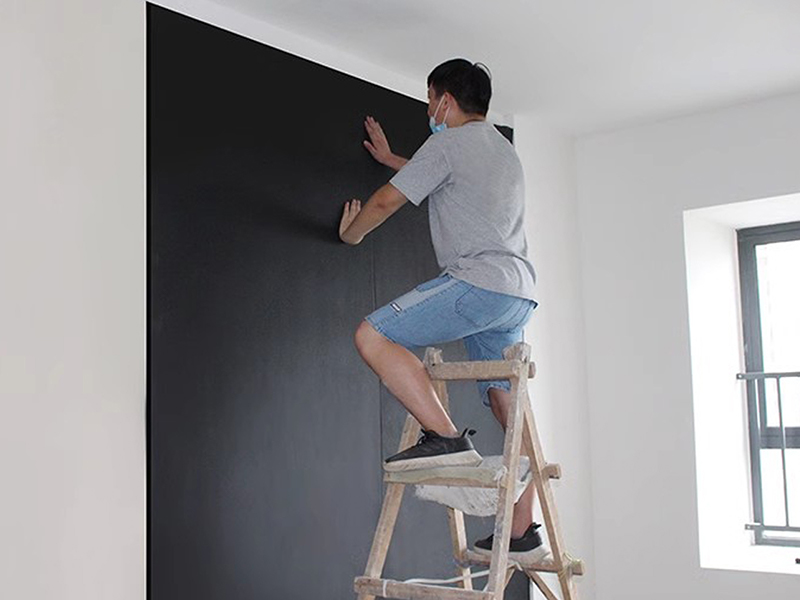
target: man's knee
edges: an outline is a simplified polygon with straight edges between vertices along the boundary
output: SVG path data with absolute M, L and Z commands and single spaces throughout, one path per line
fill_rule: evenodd
M 355 346 L 362 355 L 370 349 L 382 337 L 367 320 L 363 320 L 355 331 L 354 338 Z

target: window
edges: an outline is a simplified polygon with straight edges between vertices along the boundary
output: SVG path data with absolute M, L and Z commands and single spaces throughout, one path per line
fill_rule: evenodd
M 748 436 L 750 452 L 750 469 L 752 492 L 752 522 L 745 526 L 754 532 L 755 543 L 763 545 L 800 546 L 800 222 L 740 229 L 737 233 L 739 258 L 744 354 L 746 372 L 738 375 L 747 387 Z
M 792 373 L 800 370 L 785 347 L 796 349 L 800 335 L 797 320 L 800 314 L 797 290 L 792 292 L 794 273 L 800 273 L 800 259 L 784 254 L 783 250 L 798 247 L 781 243 L 800 240 L 800 193 L 691 209 L 683 212 L 687 299 L 691 368 L 690 377 L 694 424 L 695 475 L 697 507 L 697 540 L 701 568 L 800 575 L 799 533 L 785 529 L 788 512 L 790 527 L 800 526 L 800 474 L 797 463 L 799 450 L 792 447 L 800 420 L 800 383 L 797 378 L 781 378 L 782 415 L 777 414 L 777 379 L 761 377 L 763 373 Z M 744 350 L 743 315 L 759 319 L 758 341 L 747 340 L 748 359 L 757 343 L 761 349 L 761 364 L 745 363 Z M 757 412 L 759 404 L 758 389 L 763 390 L 763 411 L 753 413 L 764 421 L 763 427 L 749 427 L 747 387 L 751 387 L 751 407 Z M 769 233 L 769 229 L 787 235 L 781 238 L 753 237 L 751 250 L 738 245 L 749 234 Z M 754 491 L 752 447 L 760 479 Z M 740 263 L 749 254 L 751 259 L 749 276 Z M 751 290 L 743 307 L 742 288 Z M 787 511 L 784 486 L 788 492 L 789 511 Z M 781 416 L 784 422 L 783 437 L 780 426 Z M 750 444 L 751 432 L 757 443 Z M 755 502 L 761 503 L 757 516 Z M 760 285 L 766 291 L 758 295 Z

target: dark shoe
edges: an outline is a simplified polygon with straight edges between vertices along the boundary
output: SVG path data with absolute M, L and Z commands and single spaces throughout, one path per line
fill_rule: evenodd
M 465 430 L 460 436 L 453 438 L 441 436 L 433 431 L 423 431 L 419 441 L 413 446 L 401 452 L 386 459 L 384 463 L 384 470 L 391 472 L 403 471 L 448 466 L 475 466 L 483 460 L 476 450 L 468 436 L 474 434 L 475 430 Z
M 525 532 L 521 538 L 510 538 L 509 551 L 508 557 L 516 559 L 521 559 L 531 562 L 536 562 L 542 560 L 550 554 L 549 550 L 544 544 L 538 532 L 541 525 L 533 522 Z M 482 554 L 491 554 L 493 543 L 493 534 L 486 538 L 476 541 L 474 547 L 476 552 Z

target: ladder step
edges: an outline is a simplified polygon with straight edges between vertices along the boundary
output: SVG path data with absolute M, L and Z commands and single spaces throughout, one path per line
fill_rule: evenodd
M 559 573 L 559 568 L 552 556 L 539 562 L 527 562 L 510 558 L 509 560 L 517 563 L 525 570 L 544 572 Z M 465 554 L 466 562 L 472 565 L 491 565 L 491 556 L 475 552 L 471 550 L 467 550 Z M 568 566 L 569 571 L 575 575 L 584 575 L 584 569 L 583 561 L 564 555 L 564 561 Z
M 517 360 L 501 360 L 496 361 L 453 362 L 434 364 L 427 367 L 429 375 L 432 380 L 441 380 L 445 381 L 454 380 L 508 379 L 517 376 L 524 362 Z M 528 363 L 528 378 L 535 377 L 535 363 Z
M 355 577 L 354 588 L 356 593 L 388 598 L 394 598 L 412 600 L 491 600 L 495 597 L 493 593 L 476 590 L 466 590 L 461 588 L 400 582 L 386 579 L 363 577 Z
M 457 487 L 470 487 L 493 488 L 499 487 L 502 478 L 505 473 L 505 469 L 502 465 L 498 468 L 486 467 L 463 467 L 453 466 L 384 473 L 384 481 L 390 483 L 438 485 Z

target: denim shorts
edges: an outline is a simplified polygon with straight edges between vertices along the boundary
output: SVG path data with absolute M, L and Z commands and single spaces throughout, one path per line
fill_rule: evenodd
M 410 350 L 462 339 L 470 361 L 502 360 L 504 348 L 523 340 L 523 329 L 537 305 L 536 301 L 487 290 L 445 274 L 422 284 L 368 315 L 366 319 L 377 331 L 390 340 Z M 478 381 L 478 388 L 483 404 L 489 407 L 488 389 L 494 387 L 509 391 L 511 386 L 508 380 Z

